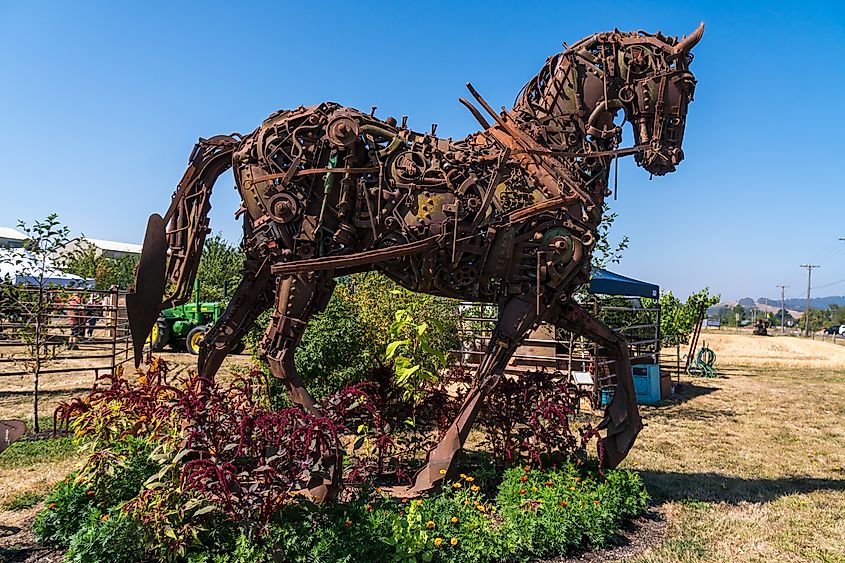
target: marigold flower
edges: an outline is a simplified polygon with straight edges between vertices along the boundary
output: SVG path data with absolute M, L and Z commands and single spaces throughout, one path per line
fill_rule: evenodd
M 351 520 L 349 519 L 348 518 L 345 522 L 345 526 L 346 528 L 350 528 L 352 525 L 353 524 Z
M 470 503 L 471 502 L 467 499 L 466 501 L 465 499 L 465 505 L 469 505 Z
M 461 479 L 466 479 L 467 477 L 467 475 L 463 473 L 461 473 L 460 476 Z
M 486 511 L 486 507 L 484 505 L 480 504 L 479 503 L 476 507 L 480 512 L 484 512 Z
M 519 494 L 523 495 L 526 494 L 526 489 L 522 488 L 521 490 L 520 488 Z
M 453 516 L 452 518 L 451 516 L 450 522 L 454 524 L 458 522 L 458 518 Z
M 103 521 L 105 521 L 109 520 L 110 517 L 109 514 L 103 514 L 100 519 Z
M 452 537 L 450 541 L 450 543 L 452 546 L 456 546 L 458 544 L 458 540 L 456 537 Z
M 378 493 L 381 493 L 382 492 L 382 488 L 380 487 L 378 487 L 374 490 Z
M 447 471 L 444 469 L 442 469 L 439 471 L 440 475 L 446 475 Z
M 93 496 L 95 495 L 95 491 L 91 490 L 88 490 L 86 493 L 87 496 Z
M 599 505 L 600 503 L 600 501 L 599 500 L 595 500 L 593 501 L 595 505 Z
M 443 538 L 437 537 L 436 539 L 435 537 L 433 544 L 434 542 L 435 547 L 439 547 L 443 542 Z
M 531 469 L 530 466 L 525 466 L 524 469 L 525 472 L 530 472 Z
M 460 482 L 456 482 L 452 484 L 453 488 L 458 489 L 462 487 L 462 484 Z
M 581 478 L 579 477 L 575 477 L 573 478 L 576 483 L 580 482 L 581 480 Z
M 473 482 L 475 480 L 474 477 L 470 476 L 468 476 L 464 479 L 469 482 Z
M 408 499 L 407 498 L 403 498 L 401 502 L 403 503 L 403 504 L 408 502 Z
M 371 504 L 367 504 L 365 507 L 366 511 L 368 512 L 372 512 L 373 510 L 373 506 Z
M 522 482 L 526 482 L 528 480 L 527 476 L 524 475 L 520 477 L 520 481 Z
M 575 487 L 574 486 L 570 486 L 569 489 L 570 491 L 574 491 L 575 489 Z
M 52 502 L 48 504 L 48 509 L 52 509 L 56 508 L 57 504 L 58 503 Z
M 548 487 L 552 487 L 553 486 L 553 482 L 552 481 L 548 481 L 544 484 Z
M 472 491 L 475 492 L 476 492 L 480 491 L 480 487 L 477 485 L 472 485 L 471 488 Z
M 561 501 L 559 502 L 560 506 L 565 507 L 567 506 L 567 502 L 565 501 Z
M 419 506 L 420 506 L 424 503 L 423 502 L 421 499 L 417 499 L 413 501 L 412 500 L 412 505 Z
M 429 520 L 426 524 L 426 527 L 429 529 L 433 529 L 435 528 L 435 524 L 434 521 Z

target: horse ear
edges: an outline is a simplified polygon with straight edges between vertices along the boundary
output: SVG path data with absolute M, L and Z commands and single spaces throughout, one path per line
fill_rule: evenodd
M 696 30 L 679 42 L 674 48 L 676 55 L 684 52 L 688 52 L 699 42 L 703 35 L 704 31 L 704 22 L 702 21 Z

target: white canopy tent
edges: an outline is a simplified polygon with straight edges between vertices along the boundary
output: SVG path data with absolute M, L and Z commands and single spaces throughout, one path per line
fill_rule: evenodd
M 40 272 L 27 272 L 17 263 L 26 250 L 22 248 L 13 248 L 9 249 L 0 249 L 0 281 L 8 281 L 15 284 L 34 285 L 39 285 Z M 43 271 L 43 285 L 93 289 L 96 281 L 92 278 L 87 278 L 64 272 L 57 268 L 48 260 Z

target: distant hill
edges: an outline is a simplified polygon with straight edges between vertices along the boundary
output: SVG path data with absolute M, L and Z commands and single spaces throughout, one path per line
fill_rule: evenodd
M 755 302 L 752 298 L 746 297 L 742 299 L 722 302 L 707 309 L 708 316 L 717 316 L 722 309 L 730 309 L 734 307 L 738 304 L 747 309 L 754 308 L 765 311 L 775 313 L 780 310 L 781 302 L 779 298 L 760 298 Z M 845 296 L 829 296 L 821 297 L 811 298 L 811 308 L 825 310 L 831 305 L 845 306 Z M 784 305 L 788 313 L 796 318 L 800 317 L 805 309 L 807 299 L 797 298 L 784 299 Z
M 828 308 L 831 305 L 845 306 L 845 296 L 829 296 L 825 297 L 817 297 L 811 298 L 810 303 L 811 308 L 823 310 Z M 806 298 L 790 298 L 784 300 L 784 306 L 788 309 L 800 311 L 804 311 L 806 306 Z M 780 307 L 780 298 L 759 298 L 756 303 L 767 303 L 775 306 Z

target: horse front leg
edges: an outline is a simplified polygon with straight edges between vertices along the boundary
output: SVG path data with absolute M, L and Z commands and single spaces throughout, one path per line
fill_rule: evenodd
M 457 457 L 463 446 L 486 396 L 495 388 L 515 350 L 520 346 L 529 330 L 542 319 L 546 309 L 541 307 L 539 311 L 534 296 L 519 296 L 509 300 L 504 306 L 500 307 L 497 323 L 493 331 L 482 361 L 478 366 L 475 376 L 475 381 L 463 403 L 460 412 L 436 447 L 429 454 L 426 465 L 416 474 L 414 486 L 404 492 L 410 495 L 416 495 L 439 487 L 444 479 L 454 477 Z
M 260 344 L 260 354 L 267 362 L 272 374 L 283 382 L 292 401 L 314 416 L 323 416 L 322 411 L 314 398 L 305 386 L 298 374 L 294 364 L 295 351 L 312 315 L 324 309 L 331 297 L 335 284 L 332 271 L 306 273 L 277 278 L 276 309 L 266 332 Z M 308 495 L 318 502 L 334 499 L 342 488 L 342 451 L 338 446 L 322 454 L 320 471 L 313 471 L 302 487 Z
M 550 314 L 549 321 L 559 327 L 586 336 L 606 348 L 610 355 L 615 359 L 614 366 L 617 384 L 613 399 L 597 429 L 606 429 L 606 436 L 603 442 L 605 451 L 604 466 L 614 468 L 626 457 L 643 425 L 637 405 L 632 375 L 628 345 L 624 338 L 600 321 L 592 316 L 577 304 L 570 300 L 556 306 Z
M 259 316 L 271 303 L 272 289 L 268 287 L 270 279 L 270 264 L 266 261 L 255 268 L 248 264 L 242 279 L 223 315 L 211 328 L 201 343 L 198 361 L 198 372 L 202 377 L 213 380 L 224 359 L 244 337 Z
M 307 389 L 298 374 L 294 362 L 295 351 L 300 342 L 311 316 L 323 310 L 330 300 L 335 284 L 331 271 L 298 274 L 277 278 L 276 299 L 276 309 L 259 346 L 260 357 L 266 360 L 273 376 L 281 380 L 288 392 L 291 401 L 302 407 L 311 414 L 322 417 L 322 412 L 316 401 Z

